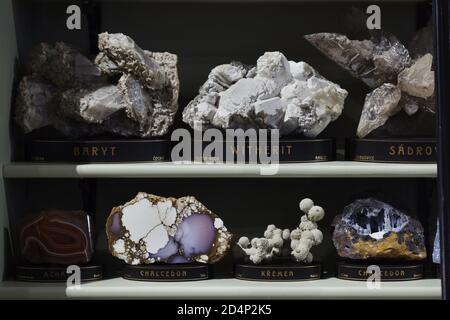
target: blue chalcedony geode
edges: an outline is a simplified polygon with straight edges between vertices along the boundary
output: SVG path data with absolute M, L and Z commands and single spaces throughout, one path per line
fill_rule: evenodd
M 156 263 L 160 262 L 173 264 L 199 262 L 204 263 L 214 263 L 221 259 L 226 253 L 230 246 L 231 234 L 224 225 L 222 220 L 194 198 L 189 196 L 177 199 L 173 198 L 165 198 L 145 193 L 139 193 L 134 199 L 122 206 L 113 208 L 106 225 L 109 247 L 112 254 L 128 264 L 135 265 Z
M 344 258 L 360 260 L 372 259 L 405 260 L 421 260 L 425 259 L 427 255 L 425 245 L 423 228 L 419 221 L 409 216 L 386 203 L 372 198 L 357 200 L 345 207 L 341 215 L 336 216 L 333 225 L 335 228 L 333 235 L 333 241 L 339 255 Z

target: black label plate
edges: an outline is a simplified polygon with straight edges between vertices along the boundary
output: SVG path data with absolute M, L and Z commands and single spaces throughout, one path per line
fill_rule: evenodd
M 202 155 L 192 154 L 192 160 L 199 162 L 213 162 L 220 163 L 227 162 L 231 158 L 234 163 L 255 163 L 255 158 L 257 163 L 265 163 L 268 161 L 261 161 L 261 156 L 269 156 L 273 154 L 278 156 L 279 163 L 314 162 L 333 161 L 335 158 L 335 143 L 333 139 L 280 139 L 278 147 L 272 150 L 270 141 L 260 145 L 258 141 L 248 141 L 240 144 L 235 141 L 232 145 L 222 142 L 222 154 L 217 154 L 213 151 L 211 155 L 205 155 L 205 149 L 212 146 L 207 142 L 202 142 Z
M 53 140 L 32 140 L 27 143 L 26 150 L 26 160 L 37 162 L 83 162 L 87 163 L 100 162 L 159 162 L 170 161 L 170 156 L 172 145 L 171 140 L 95 140 L 75 141 Z
M 18 281 L 33 282 L 66 282 L 68 277 L 73 273 L 67 273 L 67 267 L 63 266 L 59 267 L 35 266 L 19 266 L 21 265 L 15 267 L 15 276 Z M 81 282 L 101 280 L 103 276 L 102 266 L 98 265 L 89 265 L 87 266 L 80 266 Z
M 353 139 L 347 141 L 346 156 L 347 160 L 361 161 L 366 162 L 387 162 L 410 163 L 432 163 L 436 162 L 436 140 L 434 139 L 423 138 L 423 139 L 416 138 L 414 139 Z
M 243 280 L 258 281 L 304 281 L 317 280 L 321 278 L 321 264 L 304 265 L 296 263 L 287 263 L 285 264 L 252 265 L 250 264 L 239 264 L 235 265 L 235 278 Z
M 423 264 L 388 265 L 378 264 L 373 263 L 380 268 L 380 281 L 403 281 L 416 280 L 424 278 L 424 269 Z M 361 264 L 339 263 L 338 266 L 338 278 L 347 280 L 366 281 L 373 273 L 368 272 L 368 268 L 371 264 Z
M 173 282 L 180 281 L 187 281 L 204 280 L 209 279 L 210 269 L 209 265 L 183 264 L 176 264 L 172 265 L 168 264 L 166 265 L 146 265 L 138 266 L 126 265 L 123 270 L 123 278 L 128 280 L 143 281 Z

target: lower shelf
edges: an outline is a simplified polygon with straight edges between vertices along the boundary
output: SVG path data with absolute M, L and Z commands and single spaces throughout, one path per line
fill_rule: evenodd
M 343 280 L 332 278 L 306 282 L 255 282 L 232 279 L 215 279 L 203 281 L 162 283 L 154 282 L 139 282 L 116 278 L 84 284 L 79 288 L 65 288 L 65 284 L 33 284 L 21 282 L 9 281 L 0 283 L 0 299 L 63 299 L 67 298 L 92 299 L 229 299 L 379 299 L 441 299 L 441 285 L 439 279 L 429 279 L 406 282 L 391 282 L 381 283 L 381 289 L 368 289 L 365 282 L 359 282 Z

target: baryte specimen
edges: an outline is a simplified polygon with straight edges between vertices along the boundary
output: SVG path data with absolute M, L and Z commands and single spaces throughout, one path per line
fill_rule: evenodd
M 168 83 L 166 74 L 156 61 L 149 56 L 129 37 L 120 33 L 110 34 L 106 32 L 99 34 L 99 50 L 105 55 L 124 73 L 128 73 L 139 79 L 141 83 L 149 89 L 160 89 Z
M 220 218 L 191 196 L 183 197 L 178 199 L 172 198 L 165 198 L 141 192 L 134 199 L 122 206 L 113 208 L 108 218 L 106 227 L 110 252 L 115 256 L 130 265 L 147 264 L 160 262 L 171 263 L 214 263 L 223 258 L 229 248 L 232 235 L 227 229 Z
M 433 56 L 430 54 L 426 54 L 419 59 L 410 67 L 405 69 L 399 73 L 398 78 L 398 83 L 399 87 L 402 91 L 407 93 L 412 96 L 426 99 L 433 95 L 435 87 L 434 82 L 434 71 L 431 70 L 433 61 Z
M 282 134 L 301 133 L 308 137 L 314 137 L 321 133 L 331 121 L 336 120 L 342 112 L 347 91 L 320 76 L 311 66 L 304 62 L 298 62 L 288 61 L 281 52 L 267 52 L 257 60 L 256 68 L 249 68 L 238 62 L 217 66 L 210 73 L 207 80 L 199 90 L 199 95 L 189 103 L 183 112 L 183 121 L 193 128 L 199 123 L 204 128 L 215 127 L 224 129 L 231 128 L 280 129 Z
M 16 120 L 22 127 L 25 133 L 28 133 L 34 130 L 50 125 L 51 123 L 52 114 L 50 106 L 52 105 L 53 100 L 57 94 L 57 88 L 52 84 L 38 78 L 25 76 L 20 82 L 18 89 L 18 96 L 16 104 L 17 105 L 16 114 Z
M 29 66 L 31 73 L 39 76 L 51 82 L 60 88 L 87 87 L 94 85 L 100 85 L 105 83 L 106 79 L 92 61 L 73 48 L 62 42 L 58 42 L 53 46 L 46 43 L 42 43 L 33 48 L 31 52 Z
M 357 131 L 358 137 L 362 138 L 375 129 L 385 124 L 386 121 L 393 115 L 402 109 L 399 104 L 401 97 L 401 92 L 399 88 L 392 84 L 383 84 L 383 85 L 374 90 L 366 96 L 366 98 Z
M 397 74 L 412 63 L 407 49 L 392 35 L 387 36 L 382 34 L 377 38 L 362 41 L 349 39 L 344 35 L 333 33 L 317 33 L 304 36 L 307 40 L 328 57 L 350 73 L 353 76 L 360 79 L 370 87 L 375 88 L 387 82 L 392 82 L 396 80 Z
M 114 84 L 109 86 L 105 86 L 100 88 L 81 97 L 79 101 L 79 113 L 83 119 L 90 123 L 101 123 L 110 116 L 114 113 L 124 108 L 123 98 L 118 88 Z
M 88 263 L 92 258 L 94 250 L 94 227 L 91 217 L 82 211 L 67 211 L 61 210 L 49 209 L 42 211 L 38 214 L 27 217 L 20 222 L 18 229 L 18 234 L 21 257 L 27 261 L 35 264 L 46 263 L 66 265 Z
M 317 222 L 323 219 L 325 213 L 322 207 L 314 205 L 312 199 L 306 198 L 300 202 L 300 210 L 305 213 L 301 216 L 299 227 L 291 231 L 288 229 L 281 230 L 274 225 L 268 225 L 263 238 L 254 238 L 250 241 L 248 237 L 241 237 L 238 241 L 237 246 L 246 259 L 254 264 L 260 264 L 265 262 L 269 262 L 278 257 L 291 255 L 295 261 L 305 263 L 310 263 L 314 260 L 311 251 L 312 247 L 321 244 L 323 239 L 323 233 L 318 229 Z
M 342 214 L 335 217 L 333 224 L 334 228 L 333 241 L 339 255 L 344 258 L 355 259 L 380 259 L 403 260 L 423 260 L 427 256 L 424 239 L 424 231 L 422 226 L 419 221 L 409 216 L 386 203 L 371 198 L 360 199 L 345 207 Z
M 98 66 L 74 49 L 63 43 L 57 43 L 54 47 L 43 43 L 33 50 L 30 61 L 33 79 L 44 79 L 53 86 L 51 91 L 44 81 L 36 80 L 31 83 L 24 79 L 23 84 L 19 89 L 16 105 L 16 120 L 26 133 L 47 125 L 53 127 L 69 138 L 76 138 L 107 133 L 113 133 L 121 136 L 146 138 L 162 136 L 167 133 L 178 108 L 179 83 L 177 69 L 177 56 L 166 52 L 161 53 L 145 51 L 139 48 L 132 39 L 122 34 L 112 34 L 104 33 L 99 36 L 99 46 L 101 50 L 95 61 Z M 35 97 L 47 96 L 52 99 L 29 100 L 32 89 Z M 40 86 L 38 96 L 36 84 Z

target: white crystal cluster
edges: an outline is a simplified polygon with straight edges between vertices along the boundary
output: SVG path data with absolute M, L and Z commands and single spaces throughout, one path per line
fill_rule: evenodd
M 295 229 L 291 231 L 288 229 L 280 229 L 273 225 L 269 225 L 264 233 L 264 238 L 254 238 L 250 241 L 248 237 L 241 237 L 238 241 L 238 246 L 253 264 L 259 264 L 265 262 L 269 262 L 278 256 L 286 256 L 290 254 L 296 262 L 310 263 L 314 260 L 311 251 L 312 247 L 322 244 L 323 234 L 318 228 L 317 222 L 323 219 L 325 213 L 323 208 L 315 205 L 311 199 L 305 198 L 300 203 L 300 209 L 304 214 L 301 218 L 299 226 Z
M 324 78 L 306 62 L 300 62 L 288 61 L 281 52 L 267 52 L 257 60 L 256 67 L 250 68 L 238 62 L 216 66 L 210 73 L 207 80 L 199 90 L 199 95 L 187 105 L 183 113 L 183 121 L 195 129 L 197 124 L 201 124 L 204 129 L 210 127 L 225 128 L 259 128 L 280 129 L 281 134 L 301 133 L 308 137 L 315 137 L 323 131 L 329 123 L 335 120 L 341 115 L 348 92 L 336 84 Z

